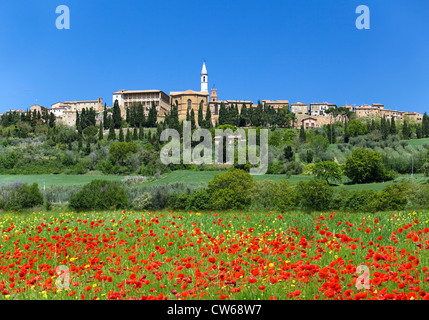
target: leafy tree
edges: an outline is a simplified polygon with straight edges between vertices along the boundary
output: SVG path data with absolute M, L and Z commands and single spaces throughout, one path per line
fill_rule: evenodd
M 91 143 L 96 141 L 96 138 L 95 138 L 98 132 L 98 130 L 96 126 L 87 126 L 82 132 L 82 133 L 84 136 L 86 141 Z
M 325 162 L 320 162 L 315 164 L 315 166 L 313 170 L 313 174 L 317 176 L 316 177 L 325 179 L 328 184 L 331 185 L 330 180 L 332 181 L 341 182 L 342 180 L 342 173 L 341 166 L 335 162 L 331 161 L 323 161 Z
M 365 135 L 367 130 L 366 125 L 359 120 L 355 119 L 352 119 L 348 124 L 348 129 L 347 127 L 348 135 L 348 136 L 353 137 L 355 137 L 361 135 Z
M 114 142 L 110 145 L 109 154 L 111 158 L 115 163 L 117 162 L 121 164 L 123 164 L 125 159 L 130 155 L 137 152 L 137 146 L 135 143 L 123 142 Z
M 351 157 L 346 160 L 344 172 L 347 177 L 353 181 L 353 183 L 362 183 L 379 182 L 387 180 L 390 178 L 388 173 L 383 164 L 382 159 L 379 152 L 361 148 L 356 148 L 353 152 Z
M 322 152 L 325 152 L 329 146 L 329 142 L 327 138 L 326 138 L 321 135 L 316 135 L 311 138 L 310 146 L 317 156 L 318 155 Z

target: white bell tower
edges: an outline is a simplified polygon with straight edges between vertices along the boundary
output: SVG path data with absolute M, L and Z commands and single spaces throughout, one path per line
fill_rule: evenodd
M 201 73 L 201 92 L 208 93 L 208 75 L 206 67 L 205 61 L 204 61 Z

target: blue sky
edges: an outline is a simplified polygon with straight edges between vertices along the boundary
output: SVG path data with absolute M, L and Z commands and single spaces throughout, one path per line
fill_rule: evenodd
M 113 92 L 120 89 L 158 89 L 167 92 L 200 88 L 200 73 L 203 60 L 207 61 L 210 88 L 216 83 L 219 99 L 242 100 L 285 99 L 291 102 L 330 102 L 338 105 L 384 103 L 387 108 L 409 111 L 429 112 L 429 0 L 268 0 L 264 1 L 220 0 L 212 1 L 106 0 L 15 0 L 0 3 L 0 112 L 16 108 L 25 109 L 36 103 L 48 107 L 57 101 L 102 99 L 111 107 Z M 371 30 L 358 30 L 355 26 L 357 5 L 368 5 L 371 13 Z M 70 9 L 71 30 L 57 30 L 55 24 L 57 16 L 55 10 L 58 5 L 67 5 Z

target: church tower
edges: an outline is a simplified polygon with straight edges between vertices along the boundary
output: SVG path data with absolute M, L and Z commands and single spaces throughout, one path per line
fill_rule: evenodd
M 206 93 L 208 93 L 208 75 L 206 67 L 205 61 L 204 61 L 201 73 L 201 92 Z

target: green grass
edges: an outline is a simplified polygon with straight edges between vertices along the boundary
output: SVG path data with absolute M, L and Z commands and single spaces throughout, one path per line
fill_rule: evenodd
M 164 175 L 161 179 L 149 182 L 148 185 L 163 184 L 173 183 L 178 182 L 200 184 L 206 184 L 210 181 L 217 175 L 222 173 L 225 171 L 192 171 L 180 170 Z M 311 179 L 311 176 L 292 176 L 288 178 L 286 175 L 277 175 L 267 174 L 265 175 L 257 176 L 253 176 L 255 181 L 269 180 L 277 182 L 281 182 L 283 180 L 290 180 L 292 184 L 297 184 L 301 181 L 307 181 Z
M 92 175 L 51 175 L 48 174 L 44 175 L 0 175 L 0 183 L 12 183 L 18 181 L 31 184 L 35 182 L 39 184 L 39 187 L 57 185 L 63 186 L 76 185 L 83 185 L 89 183 L 94 180 L 100 179 L 112 181 L 118 181 L 123 179 L 123 176 Z
M 223 173 L 221 171 L 176 171 L 169 174 L 165 175 L 159 180 L 152 181 L 147 184 L 151 185 L 164 184 L 178 182 L 201 184 L 206 184 L 213 179 L 215 175 Z M 337 186 L 334 188 L 340 188 L 348 190 L 370 190 L 379 191 L 390 185 L 397 183 L 411 183 L 411 175 L 401 175 L 394 180 L 382 183 L 358 184 L 353 185 L 343 184 Z M 302 181 L 307 181 L 313 179 L 315 176 L 305 175 L 292 176 L 288 177 L 285 175 L 277 175 L 265 174 L 267 175 L 253 176 L 254 180 L 257 181 L 270 180 L 278 183 L 284 180 L 288 180 L 295 185 Z M 420 184 L 426 182 L 427 179 L 421 174 L 415 174 L 413 183 Z M 343 176 L 343 183 L 347 183 L 349 179 Z
M 427 143 L 429 144 L 429 138 L 423 138 L 425 139 L 420 139 L 404 140 L 407 141 L 409 145 L 414 147 L 419 146 L 421 146 Z
M 94 180 L 99 179 L 114 181 L 121 181 L 125 176 L 93 175 L 0 175 L 0 183 L 12 183 L 18 181 L 31 184 L 35 182 L 39 184 L 39 187 L 48 186 L 60 186 L 83 185 L 89 183 Z M 180 182 L 188 184 L 203 184 L 207 185 L 216 175 L 223 173 L 223 171 L 200 171 L 180 170 L 163 175 L 161 179 L 148 182 L 146 185 L 156 185 Z M 379 191 L 383 189 L 387 186 L 396 183 L 411 183 L 411 175 L 401 175 L 393 181 L 381 183 L 359 184 L 354 185 L 342 184 L 335 187 L 350 190 L 370 190 Z M 278 183 L 284 180 L 288 180 L 295 185 L 302 181 L 312 180 L 315 176 L 305 175 L 292 176 L 267 174 L 259 176 L 253 176 L 255 181 L 271 180 Z M 421 174 L 415 174 L 413 182 L 417 184 L 425 183 L 427 179 Z M 343 183 L 347 183 L 348 179 L 344 176 Z

